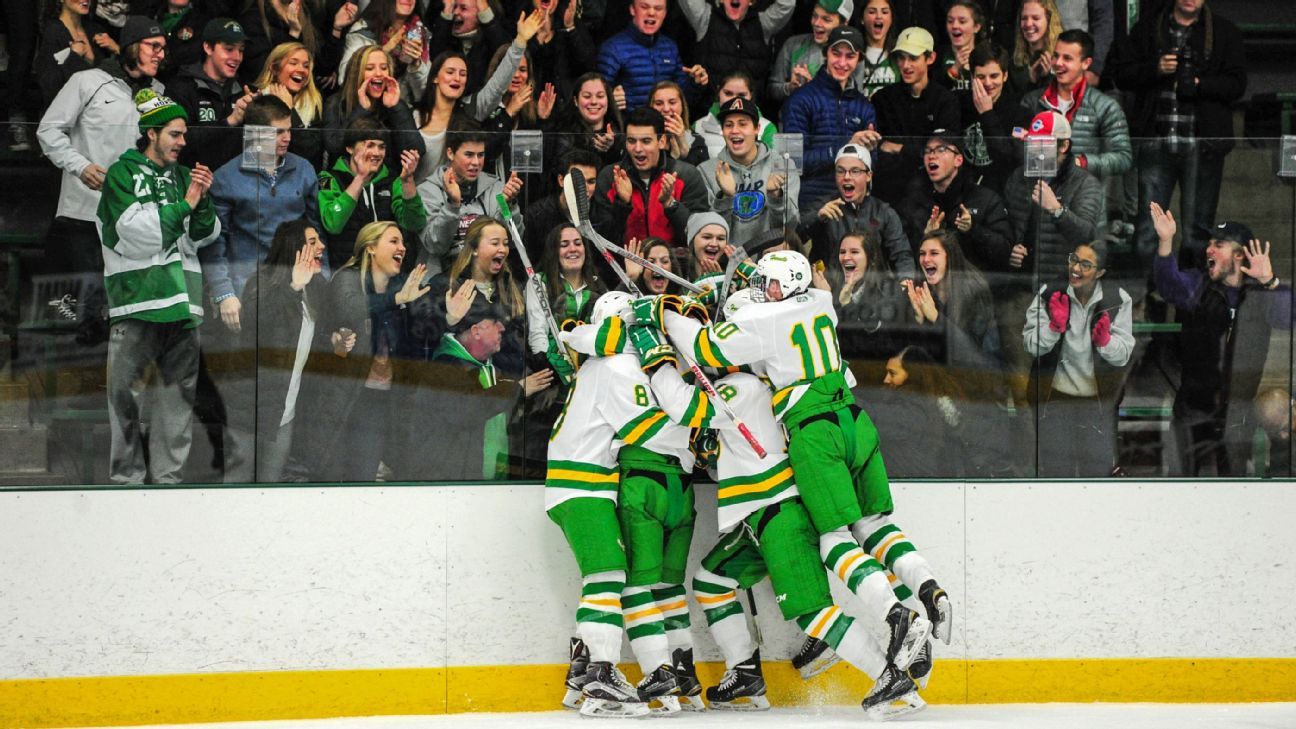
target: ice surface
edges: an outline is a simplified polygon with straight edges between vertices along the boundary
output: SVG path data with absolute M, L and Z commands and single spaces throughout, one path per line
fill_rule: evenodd
M 1020 705 L 930 706 L 924 711 L 888 724 L 894 726 L 982 729 L 1098 729 L 1102 726 L 1123 729 L 1293 729 L 1296 725 L 1296 703 L 1261 703 L 1253 704 L 1040 704 Z M 855 729 L 872 725 L 858 708 L 831 707 L 823 709 L 777 708 L 768 712 L 685 714 L 663 719 L 621 720 L 586 720 L 571 712 L 499 714 L 460 714 L 429 716 L 352 718 L 319 720 L 201 724 L 147 727 L 142 729 L 431 729 L 470 728 L 568 729 L 572 727 L 616 727 L 628 721 L 643 721 L 665 729 L 702 729 L 712 727 L 775 727 L 802 726 L 829 729 Z

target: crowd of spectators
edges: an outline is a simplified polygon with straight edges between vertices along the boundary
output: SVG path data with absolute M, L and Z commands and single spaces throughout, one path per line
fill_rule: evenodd
M 1269 336 L 1291 326 L 1291 292 L 1245 224 L 1215 219 L 1235 104 L 1247 89 L 1240 32 L 1206 0 L 678 0 L 45 0 L 28 22 L 35 49 L 9 48 L 27 55 L 45 102 L 38 126 L 21 116 L 10 61 L 9 148 L 38 148 L 63 176 L 46 250 L 67 273 L 103 273 L 113 482 L 180 481 L 196 413 L 229 481 L 513 478 L 542 476 L 548 429 L 561 414 L 566 384 L 550 368 L 551 339 L 514 247 L 524 244 L 557 319 L 585 320 L 597 295 L 620 284 L 607 262 L 570 222 L 562 183 L 577 172 L 586 180 L 593 225 L 607 238 L 683 277 L 716 281 L 739 248 L 752 258 L 778 246 L 804 249 L 837 302 L 842 344 L 897 476 L 1106 476 L 1119 472 L 1115 426 L 1145 300 L 1163 301 L 1179 311 L 1183 371 L 1172 415 L 1182 474 L 1245 475 L 1257 426 L 1280 444 L 1289 397 L 1259 388 Z M 1027 178 L 1022 143 L 1033 137 L 1055 140 L 1057 172 Z M 541 131 L 542 173 L 518 165 L 510 132 Z M 676 284 L 627 260 L 629 274 L 646 293 L 676 292 Z M 1111 244 L 1126 244 L 1136 265 L 1117 272 Z M 1177 186 L 1180 214 L 1166 211 Z

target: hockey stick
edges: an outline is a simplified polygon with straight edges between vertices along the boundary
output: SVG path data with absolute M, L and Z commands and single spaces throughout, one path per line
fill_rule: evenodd
M 576 370 L 576 364 L 572 359 L 564 346 L 560 337 L 560 329 L 554 317 L 543 283 L 535 272 L 516 224 L 506 198 L 503 194 L 497 194 L 497 203 L 524 267 L 530 283 L 534 286 L 550 334 L 553 338 L 562 357 Z
M 589 202 L 586 192 L 584 174 L 578 169 L 570 169 L 564 181 L 563 192 L 571 221 L 583 235 L 591 240 L 603 253 L 605 258 L 611 262 L 609 250 L 671 281 L 695 294 L 705 293 L 705 289 L 612 242 L 600 234 L 593 228 L 589 215 Z
M 717 307 L 716 316 L 717 320 L 723 319 L 724 306 L 734 276 L 739 265 L 750 257 L 746 251 L 745 244 L 735 247 L 734 253 L 727 261 L 720 290 L 717 293 Z
M 594 232 L 589 219 L 589 202 L 582 173 L 574 168 L 569 171 L 564 184 L 564 194 L 567 200 L 569 213 L 574 216 L 572 221 L 583 234 L 588 229 L 588 236 L 602 253 L 611 268 L 634 296 L 642 298 L 642 292 L 628 275 L 623 266 L 612 257 L 610 249 L 616 249 L 606 239 Z M 717 392 L 713 384 L 698 365 L 677 345 L 675 350 L 694 375 L 699 385 L 718 408 L 729 418 L 760 458 L 764 459 L 768 454 L 748 427 Z M 665 272 L 654 264 L 652 269 Z M 700 291 L 699 287 L 693 288 Z

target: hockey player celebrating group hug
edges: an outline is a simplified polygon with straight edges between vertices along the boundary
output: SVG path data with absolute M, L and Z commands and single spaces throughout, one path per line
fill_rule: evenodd
M 842 659 L 875 680 L 862 705 L 870 719 L 884 721 L 918 711 L 932 668 L 931 638 L 951 641 L 952 607 L 925 560 L 891 518 L 894 506 L 874 424 L 852 397 L 853 378 L 840 353 L 831 293 L 812 287 L 811 263 L 798 251 L 773 251 L 695 297 L 613 291 L 596 300 L 590 323 L 566 322 L 549 359 L 571 382 L 568 399 L 551 432 L 546 483 L 546 512 L 563 531 L 581 572 L 582 586 L 563 705 L 591 717 L 631 717 L 682 710 L 768 710 L 760 656 L 738 595 L 768 576 L 784 619 L 794 622 L 807 637 L 793 662 L 803 678 L 811 678 Z M 696 467 L 716 480 L 718 537 L 691 578 L 692 592 L 726 661 L 721 683 L 703 689 L 696 675 L 685 579 L 695 517 L 691 476 Z M 846 614 L 830 594 L 828 572 L 844 583 L 859 604 L 857 612 L 882 622 L 887 640 L 879 645 L 870 626 Z M 634 686 L 616 669 L 624 631 L 645 678 Z

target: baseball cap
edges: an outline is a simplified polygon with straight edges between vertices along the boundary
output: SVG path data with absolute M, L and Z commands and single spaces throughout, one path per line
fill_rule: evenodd
M 743 97 L 734 97 L 722 106 L 716 115 L 718 121 L 723 122 L 726 117 L 733 114 L 742 114 L 751 118 L 754 124 L 759 124 L 759 112 L 755 104 L 751 101 Z
M 860 145 L 852 144 L 847 144 L 840 149 L 835 156 L 834 163 L 841 161 L 844 158 L 857 158 L 867 167 L 871 168 L 871 154 L 868 149 Z
M 962 149 L 963 139 L 961 135 L 953 131 L 942 129 L 937 129 L 930 134 L 927 140 L 927 145 L 934 141 L 952 148 L 960 155 L 964 154 Z
M 902 52 L 917 57 L 934 51 L 934 40 L 930 32 L 921 27 L 912 27 L 902 30 L 891 53 Z
M 862 33 L 858 28 L 843 25 L 833 29 L 829 35 L 826 48 L 831 48 L 840 43 L 846 43 L 850 45 L 855 52 L 861 53 L 865 50 L 866 44 Z
M 246 37 L 243 27 L 234 19 L 222 17 L 210 20 L 204 27 L 202 37 L 203 43 L 235 43 L 244 42 Z
M 1033 117 L 1026 132 L 1026 138 L 1052 137 L 1056 139 L 1071 139 L 1072 133 L 1071 126 L 1063 115 L 1055 111 L 1043 111 Z
M 165 33 L 159 24 L 147 17 L 139 15 L 131 15 L 126 18 L 119 36 L 119 44 L 122 49 L 148 38 L 157 37 L 166 37 Z
M 1234 242 L 1244 246 L 1254 239 L 1254 235 L 1249 227 L 1241 223 L 1229 221 L 1217 223 L 1210 231 L 1210 239 Z
M 854 10 L 853 0 L 818 0 L 818 5 L 828 12 L 837 13 L 847 21 L 851 20 Z

